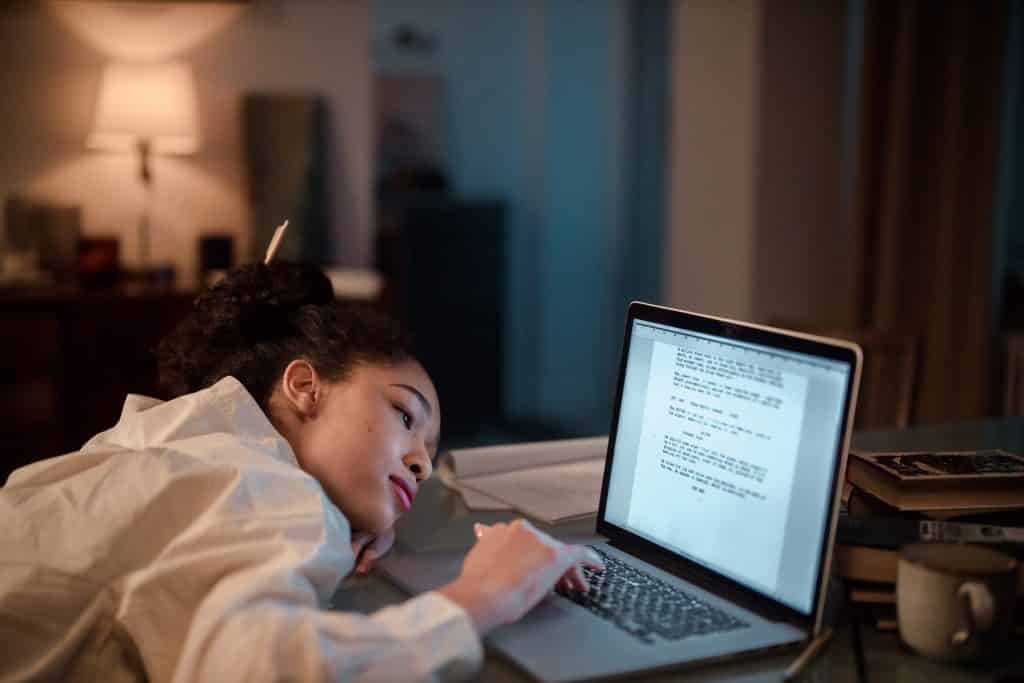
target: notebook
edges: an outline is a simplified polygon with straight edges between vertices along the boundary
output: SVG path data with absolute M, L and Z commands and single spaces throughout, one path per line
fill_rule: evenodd
M 487 647 L 541 681 L 560 682 L 612 677 L 738 657 L 798 645 L 820 632 L 841 490 L 841 476 L 848 451 L 862 355 L 855 344 L 635 302 L 629 305 L 595 533 L 585 540 L 605 558 L 606 572 L 588 575 L 592 587 L 588 594 L 552 594 L 520 621 L 494 630 L 484 639 Z M 418 553 L 395 549 L 379 566 L 399 585 L 413 594 L 439 587 L 457 576 L 462 557 L 452 553 Z

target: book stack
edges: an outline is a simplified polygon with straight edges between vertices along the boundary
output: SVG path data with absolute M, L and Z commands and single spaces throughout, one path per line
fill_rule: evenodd
M 1024 559 L 1024 457 L 1001 450 L 943 452 L 875 452 L 851 451 L 847 469 L 843 511 L 838 522 L 834 565 L 836 573 L 846 581 L 850 601 L 880 630 L 896 629 L 895 586 L 900 549 L 906 544 L 922 542 L 982 543 Z M 1024 596 L 1024 571 L 1018 581 L 1018 596 Z

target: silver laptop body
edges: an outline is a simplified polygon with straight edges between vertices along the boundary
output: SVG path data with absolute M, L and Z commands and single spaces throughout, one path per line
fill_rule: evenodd
M 587 541 L 607 557 L 606 563 L 622 562 L 645 573 L 640 600 L 624 618 L 590 606 L 587 601 L 552 594 L 519 622 L 495 629 L 484 641 L 490 648 L 541 681 L 558 682 L 605 678 L 755 654 L 800 643 L 820 631 L 836 523 L 861 366 L 861 351 L 853 344 L 634 302 L 629 306 L 596 531 Z M 413 594 L 437 588 L 458 576 L 462 556 L 449 553 L 413 553 L 395 549 L 379 566 L 401 587 Z

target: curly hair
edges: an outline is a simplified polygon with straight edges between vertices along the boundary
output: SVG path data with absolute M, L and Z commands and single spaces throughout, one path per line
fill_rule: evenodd
M 336 302 L 329 280 L 319 268 L 304 263 L 274 262 L 245 265 L 231 270 L 224 279 L 198 296 L 189 315 L 158 345 L 159 386 L 174 396 L 197 391 L 230 374 L 241 382 L 266 413 L 269 397 L 288 363 L 299 358 L 307 360 L 328 381 L 342 381 L 357 363 L 395 364 L 416 359 L 410 338 L 394 319 L 367 307 Z

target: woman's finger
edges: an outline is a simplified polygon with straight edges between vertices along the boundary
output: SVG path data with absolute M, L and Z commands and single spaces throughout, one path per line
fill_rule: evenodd
M 378 557 L 376 551 L 371 548 L 365 551 L 362 556 L 356 569 L 356 573 L 362 575 L 368 574 L 372 569 Z
M 475 538 L 479 540 L 479 539 L 492 530 L 500 530 L 505 528 L 509 525 L 500 521 L 490 525 L 477 522 L 473 524 L 473 530 Z
M 353 541 L 353 551 L 356 556 L 356 573 L 362 575 L 368 574 L 373 568 L 377 560 L 389 551 L 394 543 L 395 537 L 395 532 L 393 527 L 375 535 L 358 533 L 358 542 Z
M 599 554 L 590 547 L 581 545 L 566 545 L 566 550 L 575 561 L 590 569 L 597 571 L 604 571 L 604 564 Z
M 373 549 L 376 558 L 380 558 L 388 552 L 394 544 L 396 534 L 393 526 L 373 538 L 367 549 Z
M 582 567 L 578 564 L 574 564 L 567 573 L 566 576 L 573 590 L 580 592 L 587 592 L 589 589 L 589 584 L 583 572 Z
M 374 536 L 371 534 L 364 532 L 357 532 L 352 535 L 351 542 L 351 547 L 354 555 L 358 558 L 363 549 L 373 540 Z

